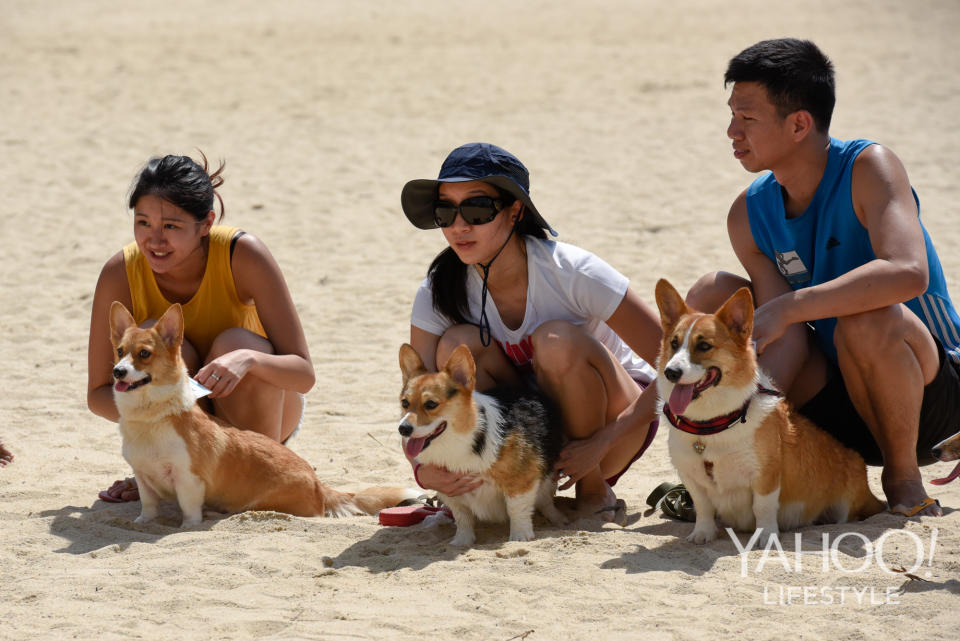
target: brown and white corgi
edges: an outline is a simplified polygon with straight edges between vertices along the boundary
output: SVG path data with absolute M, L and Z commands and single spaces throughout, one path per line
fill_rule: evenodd
M 754 306 L 750 289 L 739 289 L 715 314 L 701 314 L 687 307 L 679 293 L 663 278 L 655 286 L 664 334 L 658 361 L 658 387 L 664 418 L 671 423 L 668 447 L 672 461 L 691 496 L 696 512 L 695 528 L 687 539 L 699 544 L 713 540 L 718 534 L 715 516 L 741 532 L 762 529 L 765 536 L 817 522 L 839 523 L 866 518 L 883 510 L 885 505 L 870 492 L 863 458 L 793 410 L 774 387 L 771 379 L 758 368 L 751 340 Z
M 407 454 L 421 463 L 442 466 L 451 471 L 478 474 L 484 483 L 473 491 L 454 497 L 439 494 L 451 510 L 457 527 L 451 546 L 470 546 L 475 542 L 474 519 L 497 522 L 509 520 L 511 541 L 528 541 L 534 538 L 532 516 L 536 508 L 555 526 L 567 521 L 552 501 L 557 487 L 553 475 L 553 467 L 562 446 L 562 430 L 557 413 L 545 398 L 529 390 L 499 389 L 482 394 L 475 390 L 475 361 L 465 344 L 456 348 L 440 373 L 428 373 L 415 349 L 404 343 L 399 354 L 403 383 L 400 399 L 403 414 L 399 426 Z
M 177 500 L 183 514 L 182 528 L 201 523 L 204 504 L 222 512 L 234 513 L 249 510 L 271 510 L 301 516 L 340 516 L 371 513 L 416 497 L 418 492 L 397 488 L 372 488 L 356 494 L 337 492 L 321 483 L 308 463 L 286 447 L 264 435 L 232 427 L 198 408 L 182 356 L 183 316 L 179 303 L 171 306 L 151 329 L 140 329 L 127 309 L 120 302 L 113 302 L 110 312 L 111 341 L 116 352 L 114 399 L 120 414 L 119 426 L 123 441 L 123 456 L 134 470 L 143 510 L 135 522 L 146 522 L 156 517 L 160 500 Z

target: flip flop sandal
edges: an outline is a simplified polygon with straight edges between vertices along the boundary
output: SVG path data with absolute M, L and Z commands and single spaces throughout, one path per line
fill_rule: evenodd
M 625 527 L 627 523 L 626 514 L 626 505 L 625 501 L 621 499 L 618 499 L 613 505 L 601 508 L 595 514 L 602 515 L 608 512 L 612 513 L 609 522 Z
M 927 497 L 918 504 L 909 509 L 903 508 L 894 508 L 890 509 L 891 513 L 905 516 L 909 518 L 915 516 L 921 511 L 935 504 L 935 505 L 940 506 L 940 502 L 937 500 L 930 497 Z
M 682 483 L 664 482 L 652 491 L 646 501 L 649 506 L 655 509 L 661 509 L 666 516 L 684 521 L 695 522 L 696 515 L 692 498 Z
M 433 506 L 420 504 L 394 507 L 381 510 L 378 515 L 380 525 L 387 526 L 397 526 L 402 527 L 411 526 L 421 522 L 429 516 L 439 513 L 446 514 L 451 520 L 453 519 L 452 512 L 445 506 Z

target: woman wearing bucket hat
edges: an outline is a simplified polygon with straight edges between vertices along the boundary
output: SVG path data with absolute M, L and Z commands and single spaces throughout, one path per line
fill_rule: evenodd
M 411 343 L 428 367 L 442 366 L 457 345 L 468 344 L 477 363 L 477 389 L 484 390 L 499 384 L 521 383 L 528 376 L 560 406 L 564 419 L 564 429 L 569 441 L 556 465 L 566 488 L 576 485 L 578 513 L 598 513 L 610 521 L 625 507 L 611 489 L 619 477 L 647 448 L 656 434 L 654 368 L 662 330 L 656 313 L 628 288 L 628 280 L 602 260 L 579 247 L 547 239 L 547 233 L 557 236 L 530 199 L 528 170 L 514 155 L 490 143 L 470 143 L 453 150 L 444 161 L 437 179 L 412 180 L 404 186 L 400 202 L 409 221 L 421 229 L 440 228 L 449 246 L 435 258 L 415 298 L 411 322 Z M 480 479 L 412 461 L 417 480 L 423 487 L 454 496 L 479 487 Z

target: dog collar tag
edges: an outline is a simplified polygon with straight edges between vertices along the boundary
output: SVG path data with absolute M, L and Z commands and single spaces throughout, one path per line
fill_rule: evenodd
M 702 454 L 706 447 L 704 443 L 698 439 L 693 444 L 693 448 L 697 454 Z

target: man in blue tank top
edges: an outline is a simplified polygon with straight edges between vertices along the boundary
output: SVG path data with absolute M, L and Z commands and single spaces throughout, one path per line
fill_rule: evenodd
M 751 286 L 758 306 L 753 334 L 762 365 L 799 410 L 864 457 L 868 464 L 883 465 L 882 483 L 891 511 L 908 515 L 940 516 L 943 510 L 924 490 L 918 465 L 934 462 L 930 448 L 960 428 L 960 319 L 951 301 L 937 254 L 919 218 L 919 204 L 900 159 L 888 149 L 866 140 L 838 141 L 828 134 L 835 99 L 833 65 L 812 42 L 793 39 L 766 40 L 744 50 L 730 61 L 724 82 L 734 85 L 728 103 L 732 116 L 727 132 L 736 159 L 750 172 L 769 171 L 750 185 L 732 204 L 727 223 L 732 245 L 750 280 L 721 271 L 701 277 L 688 294 L 688 304 L 710 312 L 738 287 Z

